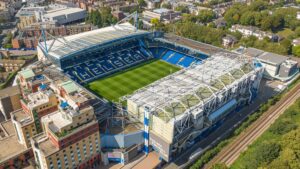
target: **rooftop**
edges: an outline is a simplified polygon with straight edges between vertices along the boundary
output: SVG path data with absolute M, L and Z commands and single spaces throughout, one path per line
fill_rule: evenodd
M 60 16 L 63 15 L 68 15 L 74 13 L 80 12 L 84 12 L 86 10 L 79 8 L 61 8 L 63 9 L 58 9 L 46 11 L 48 12 L 43 16 L 49 18 Z
M 59 85 L 66 91 L 67 95 L 68 94 L 75 92 L 79 90 L 79 87 L 72 81 L 69 81 L 65 82 Z
M 25 64 L 26 61 L 24 60 L 17 60 L 5 59 L 1 59 L 0 62 L 2 64 Z
M 157 8 L 159 9 L 154 9 L 153 12 L 160 14 L 166 13 L 170 12 L 170 10 L 165 8 Z
M 53 143 L 46 134 L 47 133 L 41 133 L 41 134 L 34 136 L 33 139 L 46 157 L 60 150 L 59 149 L 59 148 L 54 145 Z M 61 136 L 59 136 L 52 130 L 56 130 L 56 126 L 57 128 L 59 124 L 61 126 L 70 124 L 66 121 L 63 121 L 59 120 L 63 117 L 59 115 L 59 112 L 55 112 L 51 114 L 51 119 L 47 118 L 47 116 L 44 116 L 42 120 L 43 121 L 55 120 L 54 124 L 50 124 L 49 127 L 50 131 L 54 134 L 55 137 L 65 137 L 65 135 Z M 98 123 L 95 119 L 94 119 L 90 121 L 74 128 L 68 131 L 66 136 L 69 136 L 69 134 L 74 133 L 80 132 L 83 129 L 90 126 L 95 124 Z
M 256 57 L 265 52 L 262 50 L 261 50 L 254 48 L 248 48 L 245 50 L 245 54 L 252 57 Z
M 38 145 L 38 146 L 46 157 L 49 155 L 50 155 L 60 150 L 59 149 L 59 148 L 55 146 L 45 133 L 41 133 L 41 134 L 34 136 L 33 139 Z
M 0 123 L 0 163 L 1 163 L 21 153 L 30 150 L 28 149 L 17 141 L 18 139 L 16 134 L 12 123 L 10 119 L 9 121 L 7 121 Z
M 185 38 L 172 34 L 165 34 L 164 37 L 167 40 L 174 43 L 183 45 L 200 51 L 208 55 L 211 55 L 220 52 L 227 52 L 226 50 L 218 47 L 196 41 L 189 39 Z
M 3 98 L 15 95 L 20 94 L 20 91 L 18 86 L 13 86 L 5 88 L 1 90 L 0 91 L 0 98 Z
M 34 72 L 30 69 L 27 69 L 20 71 L 19 74 L 26 79 L 31 78 L 35 76 Z
M 282 63 L 286 60 L 288 59 L 288 57 L 281 55 L 280 55 L 274 53 L 266 52 L 258 56 L 258 59 L 264 62 L 266 62 L 276 65 L 278 65 Z
M 20 110 L 17 110 L 13 112 L 12 113 L 14 120 L 19 122 L 22 126 L 29 124 L 33 122 L 33 118 L 28 114 L 23 111 L 23 109 L 18 109 Z
M 48 53 L 50 55 L 56 58 L 62 58 L 66 56 L 92 47 L 100 44 L 109 42 L 117 39 L 122 38 L 130 37 L 143 34 L 147 34 L 150 33 L 142 30 L 136 30 L 134 26 L 133 26 L 129 23 L 124 23 L 117 25 L 103 28 L 90 31 L 64 37 L 64 39 L 60 38 L 57 40 L 50 40 L 46 42 L 47 46 L 47 47 L 51 45 L 53 41 L 54 41 L 53 45 L 51 49 Z M 39 46 L 43 49 L 45 49 L 45 44 L 43 43 L 39 43 Z
M 53 121 L 52 122 L 54 123 L 49 124 L 49 127 L 54 133 L 62 131 L 61 130 L 61 129 L 71 124 L 72 124 L 72 120 L 73 119 L 65 117 L 67 116 L 66 113 L 61 110 L 56 111 L 46 116 L 42 117 L 42 122 L 46 122 L 45 123 Z M 70 113 L 72 113 L 71 111 Z M 74 111 L 73 113 L 75 113 Z
M 49 98 L 53 92 L 52 90 L 43 90 L 45 91 L 40 91 L 33 93 L 29 94 L 28 97 L 28 107 L 32 108 L 46 103 L 49 102 Z
M 157 116 L 167 122 L 176 117 L 179 117 L 188 110 L 200 104 L 201 102 L 206 101 L 228 86 L 232 84 L 254 69 L 252 63 L 242 56 L 233 54 L 223 53 L 218 53 L 213 55 L 202 63 L 190 68 L 179 71 L 160 80 L 155 82 L 144 88 L 139 90 L 132 95 L 128 97 L 128 100 L 132 101 L 141 107 L 148 106 L 152 111 L 156 112 Z

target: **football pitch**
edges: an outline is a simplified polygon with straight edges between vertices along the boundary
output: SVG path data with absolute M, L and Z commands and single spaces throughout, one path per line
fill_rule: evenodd
M 170 74 L 180 70 L 180 68 L 160 60 L 152 60 L 130 68 L 116 73 L 111 75 L 107 77 L 102 78 L 89 83 L 86 87 L 92 91 L 96 94 L 110 101 L 115 102 L 121 97 L 125 95 L 132 94 L 136 90 L 145 86 Z

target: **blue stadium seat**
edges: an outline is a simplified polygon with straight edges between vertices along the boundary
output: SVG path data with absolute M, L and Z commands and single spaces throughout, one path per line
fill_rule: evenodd
M 195 59 L 189 56 L 185 56 L 185 58 L 177 64 L 184 67 L 189 67 L 195 60 Z
M 135 63 L 135 60 L 126 53 L 127 54 L 122 55 L 121 57 L 124 62 L 128 64 L 132 64 Z
M 183 56 L 183 55 L 179 53 L 175 53 L 171 55 L 167 61 L 168 62 L 172 64 L 177 64 L 179 61 Z
M 111 70 L 115 69 L 113 65 L 109 62 L 108 63 L 108 59 L 106 58 L 100 58 L 96 60 L 100 61 L 99 62 L 97 65 L 101 67 L 101 68 L 107 72 L 111 71 Z
M 98 76 L 105 73 L 103 69 L 96 65 L 97 61 L 98 60 L 93 60 L 91 61 L 87 61 L 86 64 L 88 68 L 94 76 Z
M 171 55 L 171 54 L 175 53 L 174 52 L 170 50 L 166 52 L 162 57 L 163 60 L 167 61 Z
M 93 75 L 92 75 L 84 68 L 88 67 L 83 63 L 80 64 L 75 66 L 74 67 L 74 74 L 78 75 L 80 79 L 84 81 L 89 79 L 93 77 Z
M 111 57 L 110 60 L 113 65 L 117 68 L 120 68 L 125 66 L 126 64 L 121 61 L 118 57 Z

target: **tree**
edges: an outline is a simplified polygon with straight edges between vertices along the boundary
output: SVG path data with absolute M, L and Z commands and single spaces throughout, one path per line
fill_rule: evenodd
M 300 35 L 300 27 L 298 27 L 295 29 L 295 33 L 298 38 Z
M 143 7 L 147 6 L 146 2 L 143 0 L 138 0 L 138 4 L 142 7 Z
M 242 15 L 240 19 L 240 23 L 243 25 L 249 25 L 254 26 L 255 24 L 256 19 L 255 18 L 255 13 L 253 12 L 247 11 L 249 12 L 247 12 L 243 14 Z
M 228 9 L 225 14 L 224 17 L 225 21 L 227 22 L 228 26 L 232 26 L 231 25 L 239 23 L 239 20 L 241 15 L 239 9 L 235 9 L 233 6 L 232 8 Z
M 286 49 L 287 53 L 287 54 L 291 54 L 292 52 L 292 45 L 290 40 L 286 39 L 285 39 L 281 41 L 280 44 L 282 46 Z
M 270 163 L 279 156 L 281 150 L 281 146 L 280 145 L 276 143 L 272 143 L 266 142 L 261 144 L 257 147 L 255 152 L 254 153 L 255 158 L 257 162 L 259 165 L 264 164 L 268 164 Z
M 267 17 L 269 16 L 265 17 L 262 17 L 261 23 L 260 26 L 261 24 L 261 29 L 265 31 L 268 30 L 270 30 L 272 27 L 272 21 L 271 17 Z
M 164 8 L 171 9 L 172 7 L 170 3 L 167 2 L 162 4 L 162 8 Z
M 188 7 L 183 5 L 180 5 L 175 8 L 176 11 L 180 11 L 182 13 L 189 13 L 189 11 Z
M 291 120 L 287 119 L 286 120 L 282 120 L 275 123 L 274 124 L 270 129 L 270 132 L 274 134 L 281 135 L 282 135 L 289 132 L 289 131 L 293 130 L 297 128 L 297 125 L 292 122 Z
M 276 16 L 275 14 L 271 16 L 272 20 L 272 30 L 275 31 L 282 28 L 284 25 L 284 20 L 283 16 L 278 14 Z
M 160 22 L 158 18 L 152 18 L 150 22 L 153 26 L 155 30 L 157 28 Z
M 198 15 L 197 17 L 200 22 L 207 23 L 212 21 L 215 17 L 215 15 L 213 11 L 211 10 L 201 10 Z
M 292 49 L 292 54 L 298 57 L 300 57 L 300 46 L 293 46 Z
M 255 1 L 251 2 L 251 4 L 250 4 L 248 9 L 251 11 L 261 11 L 267 9 L 268 3 L 264 1 L 260 0 Z

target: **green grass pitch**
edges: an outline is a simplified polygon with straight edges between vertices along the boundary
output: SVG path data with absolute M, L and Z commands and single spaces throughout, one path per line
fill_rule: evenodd
M 153 60 L 147 62 L 125 70 L 115 73 L 110 76 L 99 79 L 89 83 L 86 87 L 101 97 L 105 98 L 110 101 L 115 102 L 121 97 L 132 93 L 136 90 L 145 86 L 170 74 L 180 70 L 180 68 L 160 60 Z

